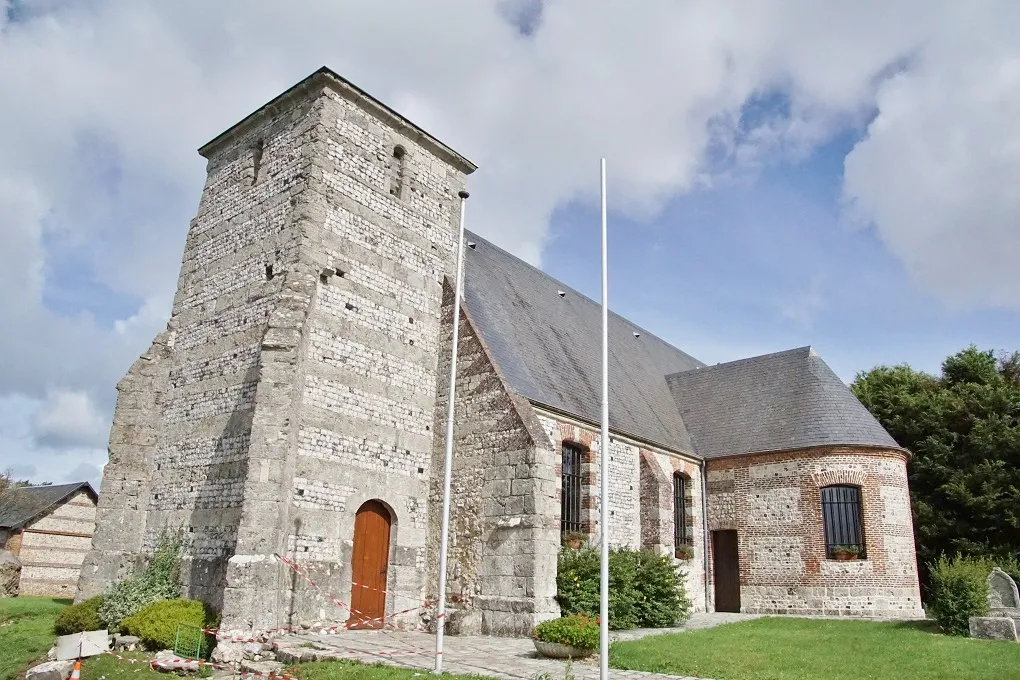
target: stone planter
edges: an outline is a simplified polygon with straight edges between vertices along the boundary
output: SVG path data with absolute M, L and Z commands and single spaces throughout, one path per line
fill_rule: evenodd
M 579 648 L 554 642 L 541 641 L 533 639 L 534 644 L 539 654 L 548 658 L 565 659 L 581 659 L 592 655 L 595 650 Z

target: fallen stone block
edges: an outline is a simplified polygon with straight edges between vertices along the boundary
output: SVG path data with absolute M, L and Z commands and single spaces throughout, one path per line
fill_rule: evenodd
M 55 661 L 49 661 L 31 668 L 25 673 L 25 680 L 67 680 L 70 676 L 74 666 L 75 660 L 57 660 Z
M 975 638 L 993 640 L 1006 640 L 1014 642 L 1018 642 L 1016 623 L 1013 619 L 1004 617 L 971 617 L 969 621 L 970 637 Z
M 113 648 L 117 651 L 134 651 L 138 649 L 140 644 L 139 638 L 135 636 L 125 635 L 119 635 L 114 637 Z
M 152 663 L 152 667 L 161 670 L 169 672 L 184 671 L 193 672 L 198 671 L 200 664 L 198 660 L 188 660 L 181 657 L 171 650 L 164 650 L 157 653 Z
M 244 643 L 230 641 L 228 640 L 219 640 L 212 653 L 211 657 L 214 662 L 229 664 L 233 664 L 238 663 L 244 659 Z
M 19 594 L 21 570 L 22 564 L 19 558 L 9 551 L 5 550 L 0 550 L 0 597 L 14 597 Z

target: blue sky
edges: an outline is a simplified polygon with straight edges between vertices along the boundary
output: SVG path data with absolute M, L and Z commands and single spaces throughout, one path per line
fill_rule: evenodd
M 961 3 L 948 0 L 866 0 L 795 3 L 784 0 L 644 0 L 640 7 L 604 0 L 394 0 L 383 3 L 272 2 L 268 0 L 0 0 L 0 314 L 6 321 L 0 348 L 0 468 L 37 481 L 100 480 L 118 380 L 167 323 L 189 222 L 197 207 L 206 169 L 195 149 L 322 65 L 328 65 L 479 164 L 470 181 L 469 227 L 594 298 L 599 295 L 598 161 L 608 158 L 611 243 L 611 302 L 614 309 L 709 364 L 811 344 L 845 381 L 876 365 L 902 363 L 935 372 L 944 356 L 970 345 L 1011 351 L 1020 345 L 1020 225 L 1020 46 L 1011 27 L 1020 24 L 1020 4 L 1010 0 Z

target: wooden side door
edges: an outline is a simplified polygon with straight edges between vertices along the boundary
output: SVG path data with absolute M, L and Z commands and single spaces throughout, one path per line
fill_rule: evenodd
M 713 574 L 715 598 L 715 610 L 719 612 L 740 612 L 740 582 L 738 540 L 737 531 L 733 530 L 712 531 Z
M 385 614 L 391 520 L 388 510 L 379 501 L 368 501 L 359 508 L 356 516 L 352 556 L 352 576 L 351 615 L 348 621 L 348 628 L 381 628 Z

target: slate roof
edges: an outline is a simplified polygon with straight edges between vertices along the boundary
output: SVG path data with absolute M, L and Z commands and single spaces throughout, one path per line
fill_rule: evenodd
M 683 419 L 694 441 L 696 453 L 706 458 L 838 444 L 900 448 L 897 443 L 828 366 L 810 347 L 796 349 L 668 375 L 667 380 Z
M 615 432 L 705 458 L 834 444 L 900 447 L 827 365 L 808 347 L 708 367 L 703 363 L 620 316 L 610 312 L 610 428 Z M 601 305 L 482 238 L 470 232 L 464 237 L 476 247 L 465 249 L 465 304 L 477 331 L 488 346 L 494 360 L 513 390 L 536 404 L 597 424 L 601 418 Z
M 601 421 L 601 305 L 475 234 L 467 233 L 466 240 L 476 243 L 475 249 L 465 248 L 465 304 L 479 332 L 514 392 L 535 402 L 591 422 Z M 680 451 L 693 452 L 692 443 L 665 381 L 665 375 L 699 367 L 704 364 L 613 312 L 609 320 L 610 348 L 610 427 L 617 432 L 630 435 Z
M 0 494 L 0 528 L 17 529 L 23 528 L 34 519 L 65 500 L 83 488 L 87 490 L 93 499 L 97 499 L 97 494 L 88 482 L 80 482 L 71 484 L 9 488 Z

